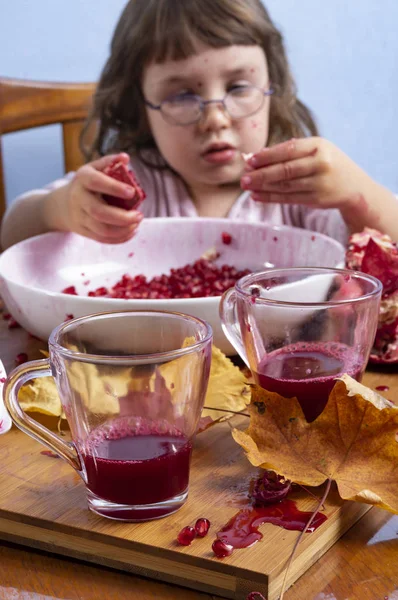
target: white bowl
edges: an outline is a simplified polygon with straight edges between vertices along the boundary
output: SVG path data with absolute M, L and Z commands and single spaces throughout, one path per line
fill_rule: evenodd
M 113 286 L 126 272 L 133 276 L 141 273 L 150 278 L 194 261 L 210 248 L 215 248 L 220 254 L 215 264 L 228 264 L 240 269 L 262 270 L 270 263 L 278 267 L 305 266 L 322 266 L 335 267 L 344 265 L 344 248 L 340 243 L 322 234 L 285 226 L 272 227 L 265 224 L 226 219 L 194 218 L 157 218 L 143 220 L 136 236 L 128 242 L 118 245 L 106 245 L 72 233 L 54 232 L 41 235 L 19 243 L 6 250 L 0 257 L 0 292 L 12 316 L 31 333 L 46 341 L 53 329 L 70 315 L 77 317 L 107 311 L 151 309 L 177 311 L 194 315 L 209 322 L 213 328 L 214 343 L 227 354 L 236 353 L 223 334 L 219 317 L 219 298 L 129 300 L 87 296 L 87 292 L 101 286 Z M 61 289 L 74 284 L 79 296 L 62 294 Z M 232 235 L 231 245 L 222 242 L 223 231 Z
M 3 400 L 3 391 L 4 381 L 7 376 L 2 362 L 0 359 L 0 435 L 6 433 L 10 430 L 12 425 L 12 421 L 5 407 Z

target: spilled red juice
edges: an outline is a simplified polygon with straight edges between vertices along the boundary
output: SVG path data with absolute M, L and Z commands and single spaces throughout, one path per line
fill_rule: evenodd
M 189 469 L 192 445 L 182 433 L 172 426 L 167 429 L 164 423 L 159 424 L 142 421 L 140 427 L 130 425 L 128 418 L 119 418 L 103 427 L 93 430 L 81 450 L 81 454 L 87 474 L 87 488 L 100 499 L 113 503 L 132 506 L 161 503 L 185 493 L 188 487 L 189 477 Z M 139 519 L 151 518 L 174 512 L 175 507 L 171 509 L 163 508 L 155 515 L 152 508 L 146 515 L 145 510 L 139 510 Z M 134 518 L 134 514 L 121 515 L 118 511 L 118 518 Z M 107 516 L 114 516 L 111 512 L 107 512 Z
M 253 373 L 256 383 L 264 389 L 277 393 L 286 398 L 297 397 L 307 421 L 310 422 L 314 420 L 321 414 L 327 403 L 328 398 L 337 377 L 345 373 L 359 381 L 364 368 L 363 361 L 345 344 L 334 342 L 298 342 L 269 353 L 259 364 L 257 373 Z
M 295 502 L 289 499 L 285 499 L 277 503 L 262 507 L 256 507 L 241 510 L 217 533 L 217 537 L 225 543 L 235 548 L 246 548 L 260 540 L 263 536 L 257 528 L 264 523 L 270 523 L 284 528 L 290 530 L 303 531 L 307 523 L 310 519 L 313 513 L 301 511 L 297 508 Z M 317 513 L 307 531 L 312 532 L 328 519 L 323 513 Z

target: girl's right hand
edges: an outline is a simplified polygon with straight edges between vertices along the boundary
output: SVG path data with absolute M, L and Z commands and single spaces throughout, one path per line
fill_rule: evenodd
M 116 157 L 127 165 L 129 161 L 129 154 L 121 153 L 117 155 L 108 155 L 85 165 L 78 169 L 74 177 L 69 183 L 49 194 L 47 206 L 48 220 L 51 229 L 58 229 L 75 232 L 100 242 L 114 244 L 126 242 L 134 235 L 143 217 L 141 212 L 134 210 L 128 210 L 108 205 L 102 197 L 102 193 L 128 199 L 134 198 L 135 191 L 132 186 L 122 183 L 104 174 L 103 171 Z

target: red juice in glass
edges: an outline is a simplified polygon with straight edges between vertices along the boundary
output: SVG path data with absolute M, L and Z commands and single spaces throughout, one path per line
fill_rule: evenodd
M 336 379 L 345 373 L 359 381 L 362 375 L 363 367 L 363 361 L 345 344 L 334 342 L 298 342 L 269 353 L 258 365 L 258 372 L 253 374 L 257 384 L 267 390 L 277 393 L 286 398 L 297 397 L 307 421 L 312 422 L 321 414 L 327 403 L 328 398 Z
M 174 427 L 165 432 L 164 425 L 158 429 L 155 422 L 133 432 L 118 419 L 112 424 L 107 423 L 104 429 L 98 428 L 92 431 L 81 452 L 82 458 L 85 466 L 88 490 L 98 498 L 116 504 L 129 506 L 129 518 L 134 519 L 134 511 L 130 507 L 138 507 L 136 517 L 142 519 L 146 517 L 145 510 L 140 510 L 138 506 L 162 503 L 187 493 L 189 478 L 189 471 L 192 443 Z M 162 509 L 160 505 L 158 516 L 164 516 L 176 510 L 175 506 L 169 510 L 166 505 Z M 152 508 L 149 516 L 154 517 Z M 118 518 L 122 516 L 119 509 Z M 110 511 L 107 516 L 113 517 Z

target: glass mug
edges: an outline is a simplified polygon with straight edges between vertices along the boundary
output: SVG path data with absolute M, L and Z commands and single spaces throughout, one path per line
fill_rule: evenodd
M 46 445 L 63 458 L 79 473 L 85 483 L 89 508 L 97 514 L 114 519 L 140 521 L 163 517 L 176 511 L 185 503 L 188 493 L 189 473 L 192 445 L 203 407 L 211 364 L 212 331 L 210 325 L 200 319 L 180 313 L 150 311 L 102 313 L 67 321 L 56 328 L 49 337 L 50 358 L 23 364 L 11 373 L 4 387 L 5 404 L 14 422 L 20 429 Z M 67 442 L 25 414 L 18 403 L 18 389 L 33 377 L 54 376 L 73 441 Z
M 376 332 L 382 286 L 379 280 L 367 274 L 334 268 L 299 268 L 273 269 L 248 275 L 239 280 L 234 287 L 224 293 L 220 305 L 220 314 L 223 330 L 226 336 L 250 369 L 257 385 L 287 398 L 297 397 L 307 421 L 312 422 L 323 411 L 336 378 L 345 373 L 359 381 L 365 369 Z

